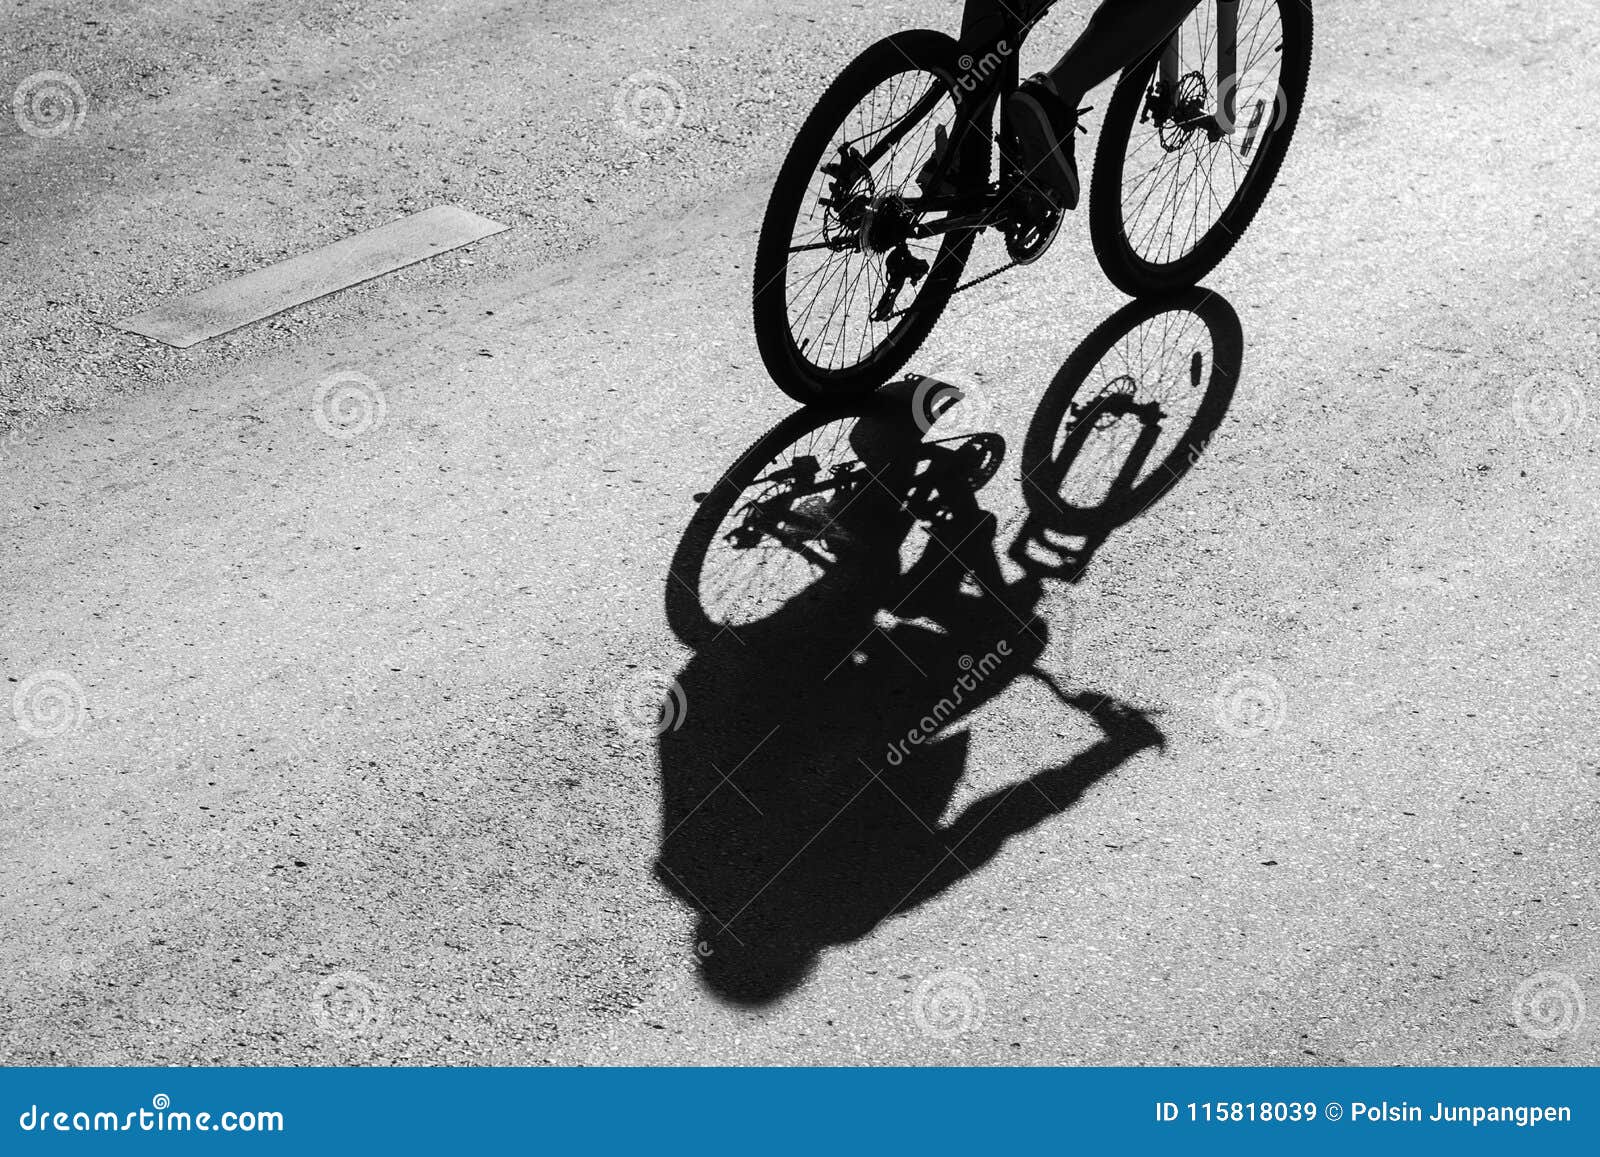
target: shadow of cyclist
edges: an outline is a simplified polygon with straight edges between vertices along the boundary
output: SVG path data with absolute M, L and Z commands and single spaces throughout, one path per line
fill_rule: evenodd
M 1211 295 L 1122 310 L 1073 353 L 1041 403 L 1022 455 L 1029 513 L 1008 552 L 998 541 L 998 520 L 977 501 L 1006 454 L 1004 440 L 988 431 L 941 437 L 958 393 L 931 381 L 902 383 L 846 411 L 796 413 L 756 444 L 704 499 L 679 547 L 668 580 L 668 619 L 695 651 L 676 681 L 687 709 L 659 739 L 664 804 L 657 878 L 700 917 L 696 935 L 704 981 L 719 998 L 740 1003 L 770 1003 L 800 983 L 824 948 L 862 938 L 886 918 L 925 902 L 994 859 L 1008 840 L 1069 807 L 1090 784 L 1164 738 L 1152 719 L 1100 690 L 1064 687 L 1042 662 L 1051 633 L 1040 609 L 1048 582 L 1074 581 L 1112 527 L 1135 516 L 1186 471 L 1225 412 L 1238 370 L 1237 320 L 1221 299 Z M 1042 682 L 1062 707 L 1092 720 L 1098 737 L 1086 747 L 945 817 L 969 764 L 971 738 L 963 722 L 1024 676 Z M 1203 381 L 1179 375 L 1175 391 L 1151 378 L 1153 364 L 1100 381 L 1094 373 L 1118 350 L 1177 312 L 1203 321 L 1174 344 L 1205 344 Z M 1106 484 L 1097 504 L 1072 488 Z M 1007 552 L 1021 577 L 1008 580 L 1001 559 Z

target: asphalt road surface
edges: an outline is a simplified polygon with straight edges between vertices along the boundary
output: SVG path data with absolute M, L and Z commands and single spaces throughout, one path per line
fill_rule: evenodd
M 1591 592 L 1600 554 L 1600 220 L 1599 40 L 1589 3 L 1321 2 L 1312 89 L 1295 146 L 1263 213 L 1195 310 L 1132 315 L 1098 272 L 1078 218 L 1041 262 L 960 297 L 911 369 L 967 390 L 957 432 L 994 473 L 959 512 L 1003 599 L 940 578 L 898 619 L 870 585 L 800 591 L 795 573 L 710 534 L 720 478 L 794 408 L 765 378 L 748 326 L 749 267 L 765 192 L 800 117 L 855 51 L 897 27 L 955 27 L 954 3 L 268 4 L 15 4 L 0 36 L 0 89 L 58 70 L 82 88 L 84 118 L 57 136 L 3 124 L 0 667 L 5 677 L 0 1058 L 9 1063 L 1594 1063 L 1600 1060 L 1600 767 L 1592 746 L 1600 620 Z M 1028 533 L 1028 429 L 1053 429 L 1076 384 L 1120 358 L 1124 373 L 1181 386 L 1190 365 L 1237 363 L 1236 388 L 1169 396 L 1198 434 L 1163 446 L 1173 480 L 1138 514 L 1063 546 L 1080 564 L 1030 586 L 1008 546 Z M 113 330 L 115 319 L 437 203 L 503 220 L 511 231 L 184 352 Z M 868 413 L 854 435 L 799 418 L 758 448 L 792 464 L 799 444 L 883 455 L 899 435 Z M 893 759 L 890 745 L 964 680 L 975 685 L 956 720 Z M 1066 42 L 1089 5 L 1063 0 L 1025 68 Z M 853 529 L 876 560 L 917 546 L 870 535 L 896 513 L 867 505 Z

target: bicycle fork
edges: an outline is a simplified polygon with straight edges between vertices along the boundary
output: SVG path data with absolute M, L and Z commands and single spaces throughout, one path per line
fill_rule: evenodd
M 1232 136 L 1238 129 L 1237 90 L 1239 81 L 1237 56 L 1239 0 L 1215 0 L 1217 11 L 1216 34 L 1216 108 L 1210 120 L 1220 135 Z M 1160 62 L 1159 75 L 1163 93 L 1177 94 L 1182 78 L 1180 52 L 1181 25 L 1164 46 Z M 1259 101 L 1255 104 L 1240 155 L 1248 155 L 1255 141 L 1265 110 L 1265 102 Z

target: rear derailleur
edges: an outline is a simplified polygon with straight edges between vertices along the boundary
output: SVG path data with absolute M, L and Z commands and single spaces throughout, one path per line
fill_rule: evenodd
M 884 290 L 870 316 L 873 321 L 887 322 L 894 315 L 896 299 L 907 283 L 919 284 L 930 268 L 929 263 L 911 253 L 908 247 L 902 242 L 890 250 L 885 265 L 886 282 Z

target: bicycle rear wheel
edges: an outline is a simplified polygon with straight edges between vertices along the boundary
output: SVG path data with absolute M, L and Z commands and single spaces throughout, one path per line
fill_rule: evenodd
M 928 165 L 970 134 L 960 132 L 955 81 L 959 51 L 955 41 L 939 32 L 921 30 L 898 33 L 866 49 L 830 86 L 804 124 L 780 172 L 766 211 L 755 260 L 753 306 L 756 341 L 773 380 L 789 395 L 802 403 L 837 401 L 863 394 L 885 383 L 925 340 L 958 283 L 975 235 L 970 229 L 918 239 L 906 235 L 921 216 L 906 205 L 932 191 L 924 183 L 939 173 Z M 986 173 L 987 155 L 959 166 L 964 174 Z
M 1131 295 L 1170 292 L 1193 286 L 1221 262 L 1253 220 L 1276 177 L 1291 142 L 1304 99 L 1312 55 L 1313 19 L 1308 0 L 1239 0 L 1237 23 L 1237 72 L 1231 133 L 1212 115 L 1220 106 L 1217 70 L 1218 11 L 1214 0 L 1204 0 L 1176 34 L 1178 64 L 1175 85 L 1162 82 L 1159 51 L 1123 73 L 1109 103 L 1097 151 L 1090 200 L 1090 230 L 1097 257 L 1109 280 Z

